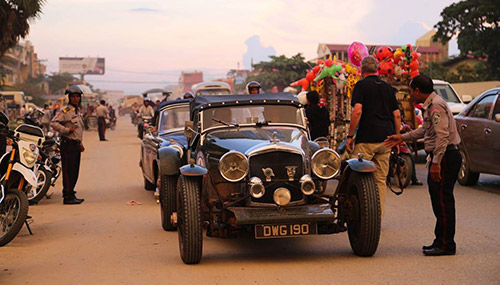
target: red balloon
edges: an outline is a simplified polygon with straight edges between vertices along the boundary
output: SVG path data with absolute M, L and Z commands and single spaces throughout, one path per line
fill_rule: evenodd
M 417 60 L 412 60 L 409 65 L 410 70 L 418 70 L 419 65 L 419 61 Z
M 312 71 L 308 71 L 306 77 L 306 79 L 310 82 L 314 80 L 315 76 L 314 72 Z
M 419 71 L 418 69 L 416 70 L 411 70 L 410 73 L 410 77 L 413 78 L 417 76 L 418 74 L 419 76 Z
M 318 73 L 321 67 L 318 65 L 319 66 L 315 66 L 312 70 L 315 75 Z
M 323 64 L 323 60 L 317 60 L 317 65 L 319 65 Z
M 394 74 L 394 71 L 395 67 L 392 61 L 387 60 L 382 62 L 378 65 L 378 71 L 380 75 L 390 75 Z
M 324 60 L 326 61 L 324 62 L 327 67 L 331 67 L 329 66 L 333 65 L 333 61 L 330 59 L 326 59 L 328 60 Z
M 412 60 L 416 60 L 420 58 L 421 54 L 414 51 L 411 53 L 412 59 Z
M 383 47 L 379 47 L 376 52 L 376 57 L 379 61 L 383 61 L 384 59 L 393 57 L 393 49 L 387 46 L 381 46 Z

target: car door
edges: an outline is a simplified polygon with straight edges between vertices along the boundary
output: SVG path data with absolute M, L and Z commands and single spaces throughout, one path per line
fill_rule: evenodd
M 465 117 L 458 122 L 458 129 L 459 127 L 463 146 L 465 146 L 466 151 L 472 172 L 486 172 L 487 166 L 486 161 L 490 159 L 490 152 L 485 148 L 486 130 L 486 124 L 491 116 L 492 110 L 497 97 L 495 93 L 486 94 L 486 95 L 474 105 Z
M 487 157 L 484 163 L 485 163 L 486 172 L 494 174 L 500 175 L 500 165 L 498 159 L 500 156 L 500 122 L 495 121 L 495 115 L 500 113 L 500 95 L 497 93 L 493 111 L 489 120 L 485 123 L 484 132 L 484 147 Z

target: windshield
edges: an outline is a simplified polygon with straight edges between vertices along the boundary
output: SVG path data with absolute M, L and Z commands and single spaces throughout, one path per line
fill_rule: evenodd
M 446 84 L 435 84 L 434 87 L 436 94 L 440 95 L 447 103 L 461 103 L 455 92 L 453 90 L 450 85 Z
M 259 124 L 290 124 L 299 125 L 305 127 L 303 113 L 300 108 L 288 105 L 270 105 L 250 106 L 237 106 L 219 107 L 203 111 L 203 129 L 205 129 L 216 126 L 230 125 Z
M 167 132 L 173 129 L 184 128 L 186 120 L 188 122 L 190 118 L 189 113 L 189 106 L 180 106 L 178 107 L 170 108 L 166 109 L 160 113 L 158 132 Z
M 226 95 L 230 94 L 230 91 L 228 89 L 222 88 L 224 89 L 205 89 L 196 91 L 196 96 L 209 95 Z

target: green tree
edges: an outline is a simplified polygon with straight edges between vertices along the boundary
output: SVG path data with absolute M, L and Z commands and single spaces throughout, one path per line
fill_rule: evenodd
M 0 57 L 10 48 L 15 46 L 19 40 L 20 37 L 24 38 L 28 34 L 30 26 L 29 24 L 30 20 L 40 17 L 41 9 L 46 0 L 0 0 Z
M 52 73 L 49 77 L 49 85 L 50 93 L 55 93 L 60 90 L 65 88 L 73 82 L 73 81 L 77 79 L 72 75 L 68 73 Z
M 444 9 L 441 13 L 442 20 L 433 27 L 438 29 L 433 41 L 447 42 L 457 34 L 458 47 L 462 55 L 471 54 L 478 57 L 487 59 L 488 71 L 486 80 L 496 79 L 500 78 L 500 31 L 499 27 L 500 21 L 500 1 L 496 0 L 467 0 L 452 4 Z
M 265 91 L 270 91 L 273 86 L 277 86 L 281 90 L 293 82 L 305 77 L 306 71 L 310 67 L 308 63 L 304 61 L 304 58 L 300 53 L 288 59 L 285 55 L 277 56 L 270 56 L 271 61 L 267 62 L 261 62 L 253 66 L 255 70 L 260 70 L 259 74 L 247 77 L 245 84 L 251 81 L 258 81 Z

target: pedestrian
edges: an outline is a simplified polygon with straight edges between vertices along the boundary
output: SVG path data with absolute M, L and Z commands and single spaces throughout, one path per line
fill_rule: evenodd
M 309 123 L 311 139 L 314 140 L 319 137 L 327 137 L 330 123 L 329 117 L 329 113 L 327 109 L 319 105 L 320 100 L 319 95 L 317 91 L 311 91 L 306 94 L 307 102 L 307 107 L 305 111 Z
M 389 167 L 390 148 L 385 147 L 384 140 L 390 135 L 399 134 L 401 125 L 401 117 L 394 89 L 391 85 L 379 78 L 377 74 L 377 60 L 372 56 L 367 56 L 362 60 L 361 73 L 363 79 L 357 82 L 354 88 L 351 103 L 353 108 L 350 123 L 346 146 L 347 151 L 355 158 L 359 153 L 363 153 L 363 158 L 373 161 L 376 167 L 375 177 L 379 194 L 381 215 L 383 218 L 385 211 L 385 205 L 386 183 Z M 357 127 L 355 143 L 353 139 Z
M 100 100 L 100 104 L 96 109 L 96 114 L 98 121 L 98 132 L 100 141 L 108 141 L 105 137 L 106 125 L 106 120 L 108 116 L 109 112 L 108 108 L 106 106 L 105 100 Z
M 45 104 L 44 106 L 43 115 L 41 119 L 41 123 L 43 128 L 44 133 L 46 134 L 48 133 L 50 129 L 51 115 L 51 111 L 48 104 Z
M 51 126 L 61 134 L 61 140 L 60 149 L 62 166 L 63 182 L 63 204 L 81 204 L 85 199 L 77 199 L 75 188 L 78 179 L 80 164 L 81 154 L 85 149 L 82 143 L 84 126 L 83 123 L 83 116 L 80 103 L 83 92 L 77 85 L 72 85 L 64 93 L 68 95 L 69 105 L 61 109 L 52 120 Z
M 455 203 L 453 191 L 461 164 L 462 159 L 458 149 L 460 139 L 453 115 L 446 102 L 434 92 L 432 79 L 424 75 L 417 75 L 410 83 L 410 94 L 413 100 L 418 103 L 423 103 L 423 127 L 401 135 L 397 134 L 389 136 L 385 142 L 388 147 L 392 147 L 404 141 L 415 141 L 424 137 L 424 146 L 430 164 L 427 181 L 433 210 L 436 220 L 435 231 L 435 238 L 432 244 L 423 247 L 423 253 L 428 256 L 451 255 L 456 254 L 456 244 L 454 240 L 455 230 Z

